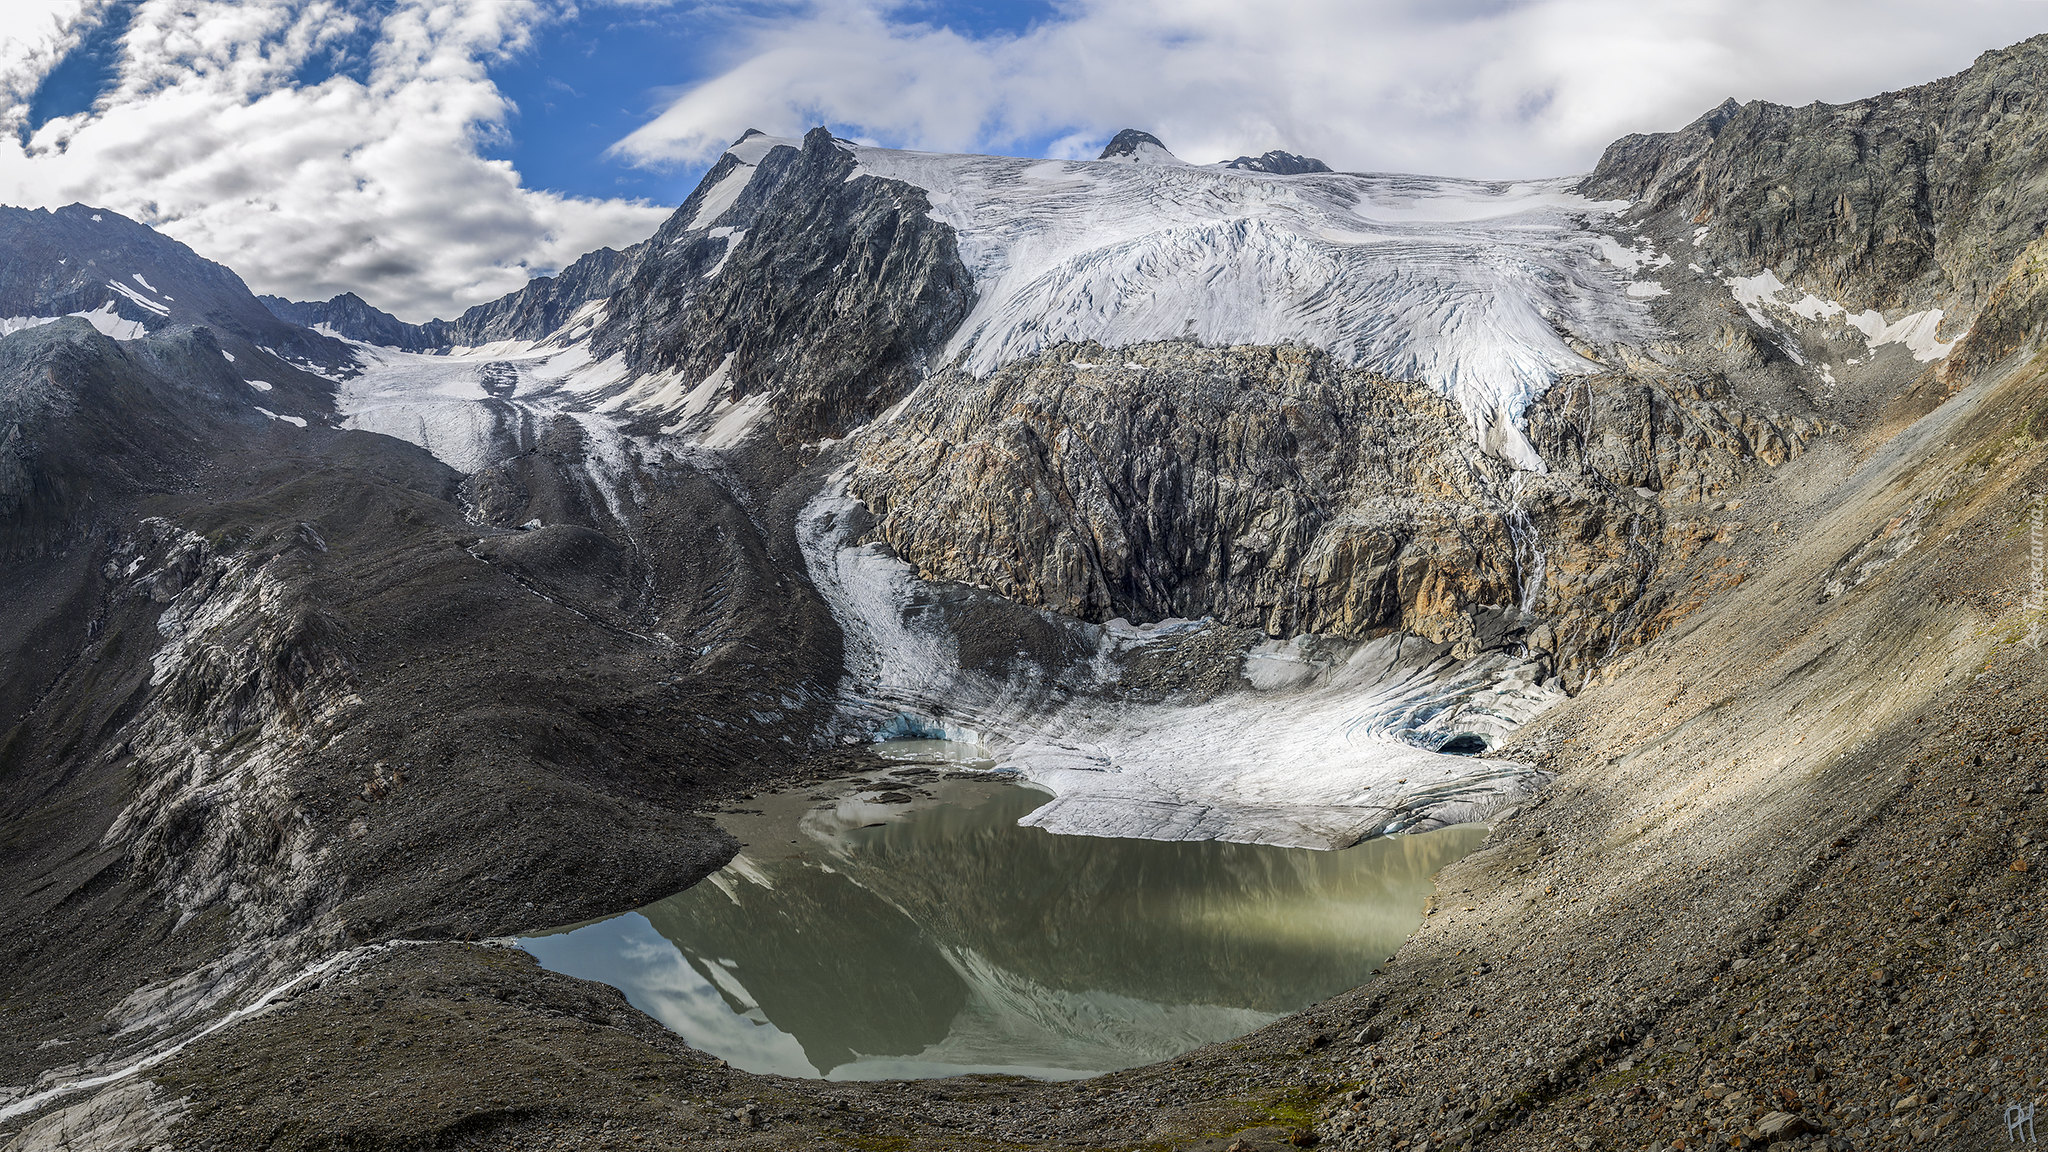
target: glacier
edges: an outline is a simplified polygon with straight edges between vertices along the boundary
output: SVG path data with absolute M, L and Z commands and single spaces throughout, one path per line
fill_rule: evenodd
M 1252 690 L 1197 703 L 1142 703 L 1112 695 L 1121 660 L 1136 650 L 1206 626 L 1203 621 L 1065 623 L 1094 659 L 1053 679 L 1040 668 L 1019 665 L 1004 679 L 965 668 L 940 606 L 945 596 L 884 548 L 859 542 L 862 506 L 846 492 L 844 471 L 804 508 L 796 529 L 810 575 L 841 627 L 846 649 L 842 699 L 849 740 L 910 736 L 977 744 L 999 769 L 1015 772 L 1054 795 L 1023 822 L 1056 833 L 1175 840 L 1209 839 L 1334 850 L 1373 836 L 1467 822 L 1533 796 L 1548 780 L 1543 771 L 1517 761 L 1474 758 L 1429 750 L 1464 735 L 1492 745 L 1564 696 L 1536 660 L 1494 652 L 1464 662 L 1450 658 L 1449 647 L 1401 634 L 1325 651 L 1309 637 L 1260 644 L 1243 654 Z
M 1603 370 L 1574 347 L 1645 341 L 1653 331 L 1647 308 L 1604 254 L 1614 242 L 1593 226 L 1629 205 L 1577 196 L 1571 179 L 1489 182 L 1401 175 L 1322 173 L 1282 176 L 1241 169 L 1159 162 L 1041 160 L 915 152 L 846 145 L 857 159 L 857 172 L 924 188 L 934 217 L 954 229 L 980 297 L 944 354 L 977 375 L 1063 342 L 1095 341 L 1111 348 L 1184 337 L 1210 344 L 1303 344 L 1323 349 L 1346 364 L 1433 386 L 1460 404 L 1481 443 L 1525 470 L 1544 470 L 1519 427 L 1527 403 L 1562 376 Z M 758 135 L 744 142 L 753 156 L 772 145 Z

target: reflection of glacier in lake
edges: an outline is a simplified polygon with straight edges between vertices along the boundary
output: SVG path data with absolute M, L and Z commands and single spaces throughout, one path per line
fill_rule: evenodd
M 1414 927 L 1436 870 L 1474 846 L 1483 831 L 1469 827 L 1371 841 L 1337 853 L 1239 844 L 1056 836 L 1017 824 L 1044 796 L 1010 785 L 953 780 L 877 787 L 822 804 L 799 796 L 763 797 L 761 815 L 727 821 L 749 847 L 707 882 L 631 914 L 523 943 L 546 967 L 617 986 L 638 1006 L 697 1046 L 749 1071 L 856 1079 L 1001 1071 L 1052 1078 L 1078 1076 L 1165 1059 L 1202 1044 L 1229 1039 L 1365 980 Z

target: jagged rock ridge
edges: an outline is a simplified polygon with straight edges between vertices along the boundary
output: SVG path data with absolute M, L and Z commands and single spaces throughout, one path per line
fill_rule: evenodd
M 428 351 L 457 346 L 476 346 L 504 340 L 540 340 L 560 330 L 578 309 L 617 290 L 637 258 L 639 245 L 622 252 L 605 247 L 583 255 L 556 275 L 536 277 L 520 289 L 497 300 L 474 306 L 452 321 L 437 319 L 414 325 L 372 306 L 353 293 L 343 293 L 323 302 L 297 302 L 270 295 L 258 298 L 274 315 L 296 324 L 327 329 L 344 338 L 410 351 Z
M 1278 150 L 1271 150 L 1259 156 L 1240 156 L 1225 163 L 1224 167 L 1282 175 L 1295 175 L 1313 173 L 1324 173 L 1332 171 L 1326 163 L 1319 159 Z
M 1814 104 L 1799 108 L 1730 100 L 1675 133 L 1628 136 L 1611 144 L 1583 188 L 1591 196 L 1632 200 L 1629 216 L 1676 234 L 1700 228 L 1697 250 L 1730 267 L 1773 270 L 1783 282 L 1819 296 L 1891 311 L 1942 307 L 1952 329 L 1967 327 L 2022 249 L 2048 229 L 2048 40 L 2038 38 L 1982 55 L 1968 71 L 1927 84 L 1842 105 Z
M 83 315 L 103 331 L 127 338 L 177 325 L 204 324 L 228 335 L 293 356 L 329 363 L 346 362 L 346 352 L 335 342 L 271 315 L 232 270 L 200 257 L 183 244 L 113 211 L 74 204 L 53 211 L 0 206 L 0 248 L 8 257 L 0 266 L 0 333 L 62 315 Z

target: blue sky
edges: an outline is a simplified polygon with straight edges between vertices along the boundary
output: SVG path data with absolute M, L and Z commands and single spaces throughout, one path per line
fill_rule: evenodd
M 610 146 L 647 122 L 680 91 L 715 74 L 729 59 L 738 26 L 759 21 L 707 6 L 680 10 L 597 9 L 540 30 L 533 49 L 491 69 L 493 78 L 518 107 L 507 142 L 487 149 L 489 155 L 511 159 L 531 186 L 591 197 L 631 196 L 674 204 L 686 197 L 709 164 L 704 159 L 643 167 L 609 154 Z M 906 10 L 910 21 L 947 27 L 974 38 L 1016 35 L 1053 16 L 1053 5 L 1031 0 L 986 0 Z
M 1120 127 L 1145 128 L 1198 164 L 1282 147 L 1346 169 L 1509 179 L 1583 173 L 1617 135 L 1677 128 L 1728 96 L 1793 104 L 1849 100 L 1953 74 L 1980 53 L 2048 30 L 2048 4 L 2004 0 L 1700 0 L 1662 6 L 1622 0 L 458 0 L 8 0 L 0 28 L 0 202 L 49 207 L 80 201 L 133 216 L 234 268 L 257 290 L 313 300 L 349 290 L 410 320 L 449 314 L 504 294 L 598 246 L 624 246 L 650 235 L 730 140 L 749 127 L 790 136 L 822 122 L 844 136 L 896 147 L 1088 158 Z
M 509 123 L 509 139 L 486 147 L 486 154 L 511 160 L 530 186 L 590 197 L 638 197 L 672 205 L 685 198 L 706 166 L 702 161 L 651 168 L 628 164 L 608 154 L 611 145 L 651 118 L 674 89 L 706 75 L 716 58 L 718 14 L 612 10 L 598 11 L 540 29 L 532 49 L 491 67 L 492 77 L 518 110 Z
M 710 164 L 702 159 L 657 163 L 631 162 L 611 152 L 612 145 L 647 122 L 678 94 L 730 64 L 730 45 L 744 27 L 774 21 L 775 5 L 747 11 L 705 5 L 674 7 L 591 7 L 570 18 L 545 21 L 533 29 L 529 46 L 487 64 L 491 78 L 516 109 L 502 130 L 483 143 L 484 156 L 511 161 L 530 188 L 593 198 L 629 197 L 669 204 L 681 203 Z M 55 118 L 87 112 L 119 83 L 122 39 L 139 0 L 117 0 L 32 93 L 25 129 L 30 132 Z M 907 5 L 899 11 L 905 24 L 946 29 L 976 40 L 1017 36 L 1056 16 L 1053 4 L 1040 0 L 974 0 L 970 2 Z M 300 69 L 295 81 L 309 87 L 338 74 L 366 82 L 377 37 L 368 28 L 318 53 Z M 1048 147 L 1059 133 L 1043 133 L 1023 145 Z
M 121 39 L 129 27 L 135 4 L 119 3 L 86 30 L 80 42 L 67 52 L 31 93 L 25 129 L 39 128 L 51 119 L 85 112 L 118 81 L 122 54 Z

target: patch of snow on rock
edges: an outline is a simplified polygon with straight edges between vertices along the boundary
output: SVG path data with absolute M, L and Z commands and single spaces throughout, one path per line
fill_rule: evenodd
M 19 331 L 26 330 L 55 322 L 60 317 L 0 317 L 0 337 Z
M 1911 313 L 1889 323 L 1875 308 L 1853 313 L 1841 303 L 1803 291 L 1796 300 L 1788 298 L 1795 290 L 1783 284 L 1771 269 L 1766 269 L 1751 277 L 1730 277 L 1724 280 L 1734 298 L 1760 327 L 1772 327 L 1761 309 L 1775 308 L 1811 322 L 1836 320 L 1860 332 L 1871 352 L 1886 344 L 1902 344 L 1920 362 L 1930 362 L 1945 357 L 1962 337 L 1941 341 L 1938 334 L 1944 314 L 1940 308 Z
M 769 151 L 777 147 L 801 148 L 801 142 L 755 133 L 738 142 L 726 151 L 738 162 L 736 167 L 706 192 L 684 230 L 688 231 L 713 224 L 734 205 L 752 178 L 756 167 Z
M 122 283 L 110 280 L 108 286 L 123 297 L 149 312 L 160 317 L 166 317 L 170 314 L 167 306 L 142 294 Z
M 139 339 L 148 333 L 143 323 L 120 316 L 113 301 L 108 301 L 99 308 L 89 312 L 80 312 L 71 314 L 89 321 L 98 331 L 114 339 L 125 341 Z

